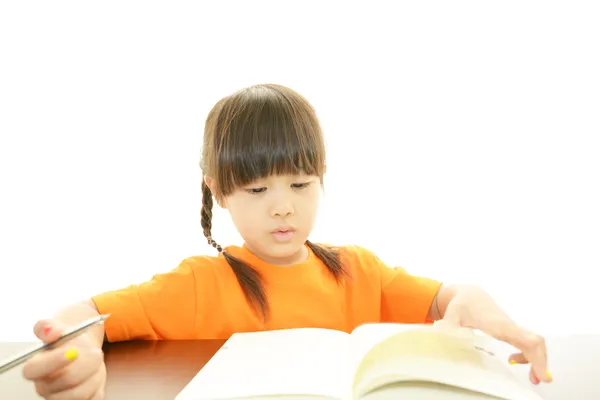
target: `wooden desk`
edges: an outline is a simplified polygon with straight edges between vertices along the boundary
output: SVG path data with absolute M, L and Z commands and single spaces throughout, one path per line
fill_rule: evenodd
M 172 400 L 206 363 L 225 341 L 220 340 L 208 341 L 177 341 L 116 343 L 105 346 L 105 352 L 108 375 L 106 400 Z M 597 377 L 597 360 L 600 360 L 600 335 L 559 336 L 548 340 L 549 353 L 554 382 L 537 386 L 536 390 L 544 399 L 551 400 L 576 399 L 581 400 L 600 399 L 600 381 Z M 38 399 L 32 384 L 21 377 L 21 368 L 16 368 L 0 376 L 0 398 L 8 400 L 16 399 L 23 400 Z M 31 345 L 27 343 L 0 343 L 0 359 Z M 511 366 L 517 375 L 527 384 L 527 366 Z M 501 355 L 505 349 L 499 347 L 498 351 Z

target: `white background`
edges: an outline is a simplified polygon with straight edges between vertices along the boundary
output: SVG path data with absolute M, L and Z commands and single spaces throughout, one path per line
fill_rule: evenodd
M 174 268 L 186 256 L 215 253 L 205 243 L 199 224 L 201 174 L 198 166 L 204 118 L 216 100 L 246 85 L 267 82 L 286 84 L 306 96 L 317 109 L 326 134 L 329 156 L 324 202 L 313 240 L 339 244 L 354 243 L 372 249 L 387 263 L 445 281 L 481 283 L 518 322 L 545 334 L 565 332 L 599 332 L 595 275 L 600 265 L 600 73 L 600 34 L 598 10 L 579 2 L 429 2 L 416 5 L 370 2 L 360 4 L 295 2 L 296 6 L 259 2 L 220 2 L 218 7 L 179 2 L 13 2 L 0 5 L 0 340 L 31 340 L 31 325 L 67 303 L 150 278 L 153 274 Z M 240 241 L 226 213 L 219 211 L 214 222 L 214 237 L 224 245 Z

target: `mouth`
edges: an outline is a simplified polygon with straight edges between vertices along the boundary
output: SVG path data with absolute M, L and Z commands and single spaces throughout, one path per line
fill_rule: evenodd
M 276 240 L 281 241 L 286 241 L 290 239 L 291 239 L 295 232 L 294 228 L 288 227 L 281 227 L 271 232 L 271 233 Z
M 283 226 L 281 227 L 280 227 L 271 232 L 271 233 L 275 234 L 276 233 L 280 233 L 293 232 L 296 230 L 292 227 L 288 226 Z

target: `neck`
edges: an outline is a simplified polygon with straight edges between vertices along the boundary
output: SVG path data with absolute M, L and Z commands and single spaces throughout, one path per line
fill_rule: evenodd
M 294 253 L 284 257 L 273 257 L 256 250 L 252 245 L 247 243 L 245 244 L 249 251 L 262 260 L 267 263 L 272 265 L 284 267 L 289 266 L 295 265 L 303 262 L 307 260 L 309 255 L 309 251 L 304 244 Z

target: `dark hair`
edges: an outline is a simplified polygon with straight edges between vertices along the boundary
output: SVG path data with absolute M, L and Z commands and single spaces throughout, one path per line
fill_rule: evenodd
M 221 252 L 231 267 L 247 299 L 267 317 L 269 308 L 260 273 L 244 262 L 228 253 L 214 241 L 211 234 L 213 197 L 220 199 L 230 194 L 237 188 L 274 174 L 295 174 L 301 172 L 320 177 L 322 185 L 326 167 L 325 156 L 326 152 L 321 128 L 314 109 L 303 96 L 284 86 L 272 84 L 263 84 L 245 88 L 220 100 L 209 113 L 206 120 L 201 163 L 202 173 L 215 181 L 214 194 L 203 180 L 202 193 L 201 226 L 209 244 Z M 327 267 L 339 283 L 346 272 L 340 258 L 339 250 L 333 247 L 313 243 L 307 240 L 306 244 Z

